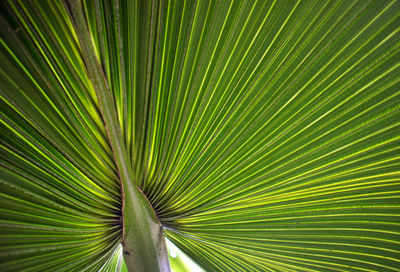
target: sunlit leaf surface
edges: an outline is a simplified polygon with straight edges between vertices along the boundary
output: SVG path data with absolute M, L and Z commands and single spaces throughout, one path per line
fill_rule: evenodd
M 113 95 L 112 102 L 119 115 L 115 122 L 120 126 L 135 176 L 134 182 L 142 189 L 163 222 L 166 237 L 207 271 L 399 271 L 400 260 L 400 1 L 205 1 L 99 1 L 83 0 L 79 2 L 6 0 L 0 2 L 1 179 L 0 186 L 0 271 L 127 271 L 121 256 L 121 202 L 120 183 L 97 95 L 95 82 L 88 72 L 88 65 L 70 14 L 71 5 L 82 5 L 96 57 L 104 78 Z
M 185 254 L 178 248 L 168 240 L 166 240 L 168 250 L 171 269 L 172 272 L 204 272 L 204 270 L 202 269 L 195 263 Z

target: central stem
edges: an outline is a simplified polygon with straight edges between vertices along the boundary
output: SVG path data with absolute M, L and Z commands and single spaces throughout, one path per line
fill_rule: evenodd
M 170 271 L 169 263 L 164 236 L 162 231 L 162 227 L 157 218 L 155 213 L 147 199 L 135 188 L 130 188 L 124 187 L 124 195 L 125 197 L 123 211 L 124 236 L 123 245 L 124 259 L 130 271 Z
M 112 149 L 115 162 L 118 172 L 122 190 L 123 214 L 123 239 L 122 241 L 125 261 L 129 271 L 142 272 L 170 272 L 170 267 L 166 247 L 161 225 L 158 220 L 155 212 L 146 198 L 136 186 L 133 177 L 134 177 L 127 150 L 123 140 L 122 131 L 118 121 L 118 116 L 113 97 L 111 93 L 99 61 L 95 53 L 92 40 L 84 14 L 84 10 L 80 0 L 69 0 L 66 7 L 69 11 L 78 38 L 88 75 L 96 92 L 101 112 L 107 132 L 109 143 Z

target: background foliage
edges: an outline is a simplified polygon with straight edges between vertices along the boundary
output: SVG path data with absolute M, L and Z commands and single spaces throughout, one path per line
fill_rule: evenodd
M 167 237 L 208 271 L 394 271 L 400 269 L 400 184 L 399 180 L 400 98 L 400 1 L 88 1 L 81 1 L 96 56 L 112 94 L 120 125 L 136 178 L 133 182 L 143 190 L 163 223 Z M 95 84 L 88 71 L 70 14 L 71 5 L 62 1 L 11 1 L 1 1 L 0 42 L 1 140 L 0 271 L 116 271 L 123 266 L 118 245 L 121 241 L 120 211 L 121 207 L 120 184 L 99 105 Z

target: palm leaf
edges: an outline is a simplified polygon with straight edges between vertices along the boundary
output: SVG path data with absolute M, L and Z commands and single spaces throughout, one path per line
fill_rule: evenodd
M 400 1 L 69 1 L 10 1 L 1 2 L 1 51 L 0 55 L 1 129 L 0 271 L 118 271 L 123 268 L 121 243 L 123 239 L 121 216 L 139 205 L 121 197 L 128 187 L 138 187 L 149 200 L 164 228 L 164 235 L 207 271 L 397 271 L 400 266 L 400 159 L 399 155 L 400 123 Z M 134 220 L 145 222 L 146 217 Z

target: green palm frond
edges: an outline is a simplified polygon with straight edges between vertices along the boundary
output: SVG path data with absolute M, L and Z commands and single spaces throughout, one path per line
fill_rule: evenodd
M 2 3 L 1 78 L 2 111 L 1 128 L 2 153 L 1 190 L 1 259 L 0 270 L 20 271 L 28 268 L 32 271 L 43 271 L 50 268 L 54 270 L 68 270 L 99 269 L 119 244 L 121 239 L 120 215 L 121 205 L 120 189 L 110 148 L 105 135 L 105 129 L 97 105 L 97 100 L 81 59 L 80 51 L 70 24 L 61 3 L 34 5 L 22 1 L 18 3 Z
M 126 271 L 121 244 L 132 233 L 122 228 L 128 218 L 146 225 L 147 215 L 138 218 L 133 210 L 143 205 L 128 197 L 128 191 L 144 192 L 162 225 L 164 235 L 207 271 L 398 271 L 400 265 L 400 1 L 130 1 L 126 0 L 16 1 L 0 2 L 0 90 L 1 96 L 0 271 Z

